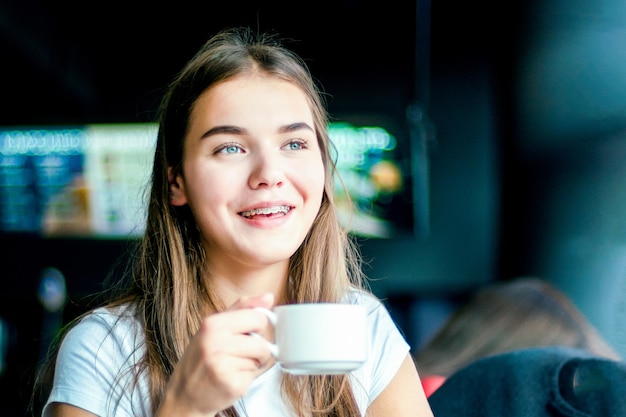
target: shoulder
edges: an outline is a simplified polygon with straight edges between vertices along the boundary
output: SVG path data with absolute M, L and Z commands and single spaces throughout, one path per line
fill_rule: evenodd
M 131 305 L 127 304 L 122 306 L 114 307 L 100 307 L 93 310 L 79 319 L 69 331 L 69 333 L 80 333 L 89 331 L 121 334 L 131 331 L 136 331 L 139 323 L 135 313 L 135 308 Z
M 365 306 L 368 312 L 371 313 L 382 308 L 382 309 L 386 309 L 381 301 L 381 300 L 372 293 L 363 289 L 353 288 L 346 296 L 346 302 L 353 304 L 357 304 Z
M 123 354 L 127 354 L 137 350 L 143 343 L 143 333 L 133 307 L 128 305 L 114 308 L 106 308 L 102 307 L 94 310 L 84 316 L 69 329 L 62 343 L 60 354 L 76 352 L 90 352 L 103 354 L 111 351 Z
M 355 395 L 361 407 L 363 413 L 372 400 L 377 397 L 387 386 L 396 374 L 410 349 L 408 344 L 403 335 L 381 300 L 371 293 L 363 290 L 353 290 L 348 297 L 350 303 L 364 305 L 368 315 L 368 360 L 353 376 L 358 382 L 354 385 Z
M 370 324 L 371 323 L 376 327 L 381 326 L 391 328 L 397 330 L 395 322 L 384 303 L 373 293 L 360 289 L 353 289 L 347 296 L 348 303 L 362 305 L 365 307 Z
M 97 415 L 113 415 L 107 411 L 111 405 L 118 408 L 114 415 L 137 415 L 133 410 L 144 410 L 147 397 L 143 394 L 147 393 L 147 383 L 144 375 L 139 376 L 139 385 L 136 384 L 138 374 L 136 366 L 142 359 L 145 348 L 144 333 L 132 307 L 123 306 L 115 308 L 99 308 L 87 314 L 74 324 L 66 334 L 61 344 L 57 357 L 54 376 L 54 385 L 47 403 L 62 402 L 77 406 Z

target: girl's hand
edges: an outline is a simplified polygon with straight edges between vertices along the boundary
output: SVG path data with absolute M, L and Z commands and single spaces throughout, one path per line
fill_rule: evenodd
M 204 319 L 199 330 L 193 338 L 174 371 L 158 413 L 159 416 L 213 416 L 219 411 L 229 407 L 238 399 L 244 396 L 252 382 L 272 359 L 267 342 L 262 338 L 250 335 L 251 332 L 266 334 L 271 326 L 264 315 L 252 308 L 259 307 L 272 308 L 274 301 L 273 294 L 267 294 L 250 298 L 244 296 L 226 311 L 208 316 Z

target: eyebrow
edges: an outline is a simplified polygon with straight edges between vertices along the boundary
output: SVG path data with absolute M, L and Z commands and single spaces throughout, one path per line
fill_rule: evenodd
M 202 139 L 218 134 L 224 134 L 222 133 L 231 134 L 242 134 L 246 132 L 246 130 L 236 126 L 228 125 L 223 125 L 221 126 L 217 126 L 213 127 L 207 131 L 203 135 L 202 133 L 201 139 Z
M 313 128 L 306 123 L 302 122 L 296 122 L 298 123 L 294 123 L 284 126 L 282 126 L 279 130 L 279 132 L 283 133 L 294 132 L 292 131 L 303 130 L 308 130 L 312 132 L 313 132 Z
M 200 138 L 203 139 L 214 135 L 221 134 L 230 134 L 239 135 L 244 134 L 248 131 L 243 128 L 231 125 L 222 125 L 213 127 L 204 133 Z M 301 130 L 308 130 L 312 132 L 314 131 L 313 128 L 306 123 L 302 122 L 297 122 L 282 126 L 278 129 L 279 133 L 287 133 L 296 131 Z

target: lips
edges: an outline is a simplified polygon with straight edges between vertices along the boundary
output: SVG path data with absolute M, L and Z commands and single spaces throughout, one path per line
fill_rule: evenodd
M 239 214 L 244 217 L 249 218 L 260 215 L 266 216 L 270 216 L 278 214 L 285 215 L 291 210 L 291 206 L 280 205 L 278 206 L 257 208 L 241 212 Z

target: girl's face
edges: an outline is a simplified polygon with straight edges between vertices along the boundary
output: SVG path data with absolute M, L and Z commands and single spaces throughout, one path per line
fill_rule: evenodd
M 183 174 L 172 180 L 171 204 L 178 206 L 189 204 L 203 237 L 207 256 L 212 267 L 228 271 L 239 268 L 254 268 L 288 262 L 289 257 L 296 251 L 309 231 L 320 208 L 324 187 L 325 171 L 314 127 L 313 116 L 305 94 L 294 84 L 264 75 L 247 75 L 236 77 L 219 83 L 206 90 L 198 99 L 192 110 L 188 132 L 185 138 Z

